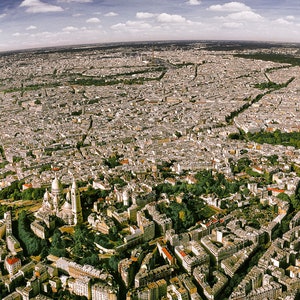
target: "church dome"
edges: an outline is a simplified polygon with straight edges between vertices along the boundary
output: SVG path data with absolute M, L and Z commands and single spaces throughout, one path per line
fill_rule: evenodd
M 66 201 L 65 202 L 62 207 L 63 210 L 68 210 L 72 209 L 72 206 L 70 202 Z
M 57 177 L 56 175 L 52 183 L 52 191 L 59 191 L 60 189 L 60 183 Z

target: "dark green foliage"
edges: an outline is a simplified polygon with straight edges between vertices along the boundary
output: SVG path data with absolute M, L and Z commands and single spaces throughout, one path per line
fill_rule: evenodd
M 234 172 L 232 173 L 238 173 L 243 172 L 250 166 L 251 162 L 251 160 L 247 157 L 242 157 L 244 158 L 240 158 L 237 162 L 232 171 Z
M 16 163 L 21 161 L 23 159 L 21 157 L 13 156 L 13 162 Z
M 291 167 L 291 171 L 296 173 L 299 178 L 300 176 L 300 167 L 299 167 L 293 163 L 292 163 Z
M 296 188 L 295 193 L 290 199 L 291 199 L 291 203 L 293 207 L 293 208 L 295 211 L 299 211 L 300 209 L 300 182 L 299 182 Z
M 8 176 L 16 174 L 17 173 L 11 170 L 7 171 L 6 172 L 1 174 L 0 177 L 0 179 L 6 178 Z
M 262 90 L 265 89 L 277 90 L 283 88 L 287 87 L 287 86 L 296 78 L 292 77 L 285 83 L 278 83 L 280 84 L 270 81 L 266 82 L 257 84 L 254 85 L 254 87 Z
M 96 251 L 95 250 L 95 243 L 94 245 L 95 234 L 89 230 L 86 226 L 82 224 L 83 225 L 76 225 L 74 235 L 73 233 L 72 240 L 73 242 L 71 243 L 72 251 L 72 255 L 73 257 L 78 263 L 83 264 L 88 264 L 97 267 L 100 263 L 99 258 Z
M 240 183 L 236 182 L 231 182 L 227 181 L 224 175 L 220 173 L 213 175 L 211 170 L 203 170 L 198 172 L 195 177 L 198 181 L 194 184 L 190 185 L 184 182 L 177 182 L 174 186 L 170 184 L 166 183 L 161 184 L 156 186 L 155 188 L 157 195 L 164 193 L 171 195 L 177 194 L 182 192 L 186 194 L 191 194 L 197 196 L 205 195 L 215 193 L 219 198 L 224 198 L 238 191 Z
M 0 207 L 0 219 L 3 219 L 4 215 L 4 213 L 8 211 L 8 206 L 6 205 L 1 204 Z
M 8 163 L 9 165 L 9 162 L 5 160 L 4 161 L 0 163 L 0 168 L 4 168 Z
M 300 132 L 282 132 L 278 130 L 274 131 L 276 132 L 265 132 L 251 133 L 247 133 L 247 137 L 248 139 L 256 142 L 261 144 L 265 143 L 275 145 L 293 146 L 294 147 L 298 149 L 300 148 Z
M 99 235 L 95 235 L 94 240 L 94 242 L 105 248 L 110 249 L 114 248 L 114 243 L 112 243 L 109 239 L 109 237 L 103 234 L 97 234 Z
M 17 91 L 21 92 L 21 94 L 22 96 L 24 92 L 29 91 L 34 91 L 38 90 L 42 88 L 56 87 L 62 85 L 58 82 L 54 82 L 50 83 L 47 83 L 35 84 L 24 86 L 23 83 L 21 87 L 17 87 L 4 90 L 4 93 L 19 92 Z
M 230 133 L 228 136 L 229 139 L 238 140 L 242 140 L 243 138 L 243 136 L 239 133 Z
M 51 170 L 51 164 L 49 163 L 42 165 L 40 169 L 40 172 L 48 171 Z
M 21 199 L 21 193 L 20 191 L 24 182 L 25 181 L 13 181 L 10 186 L 5 187 L 4 189 L 0 190 L 0 199 L 10 199 L 17 200 Z
M 273 165 L 277 165 L 278 163 L 278 155 L 274 154 L 275 155 L 271 155 L 266 157 L 272 166 Z
M 165 68 L 163 67 L 159 67 L 155 68 L 151 68 L 142 70 L 138 70 L 130 72 L 124 73 L 120 73 L 112 75 L 108 75 L 104 77 L 99 78 L 84 76 L 80 75 L 80 78 L 77 78 L 68 82 L 71 84 L 73 84 L 85 86 L 92 86 L 90 85 L 99 86 L 103 86 L 116 85 L 122 83 L 127 85 L 138 84 L 142 84 L 147 81 L 153 81 L 162 79 L 166 72 Z M 125 76 L 130 76 L 149 73 L 154 71 L 159 72 L 163 72 L 157 77 L 139 77 L 127 79 L 128 78 L 121 78 Z
M 237 54 L 233 56 L 249 59 L 254 59 L 258 60 L 271 61 L 281 63 L 286 63 L 290 64 L 294 66 L 299 66 L 300 64 L 300 58 L 289 55 L 276 53 L 271 53 L 257 52 L 259 53 L 255 53 L 251 54 L 252 53 L 246 54 Z
M 82 115 L 82 110 L 77 110 L 79 111 L 74 111 L 70 114 L 73 116 L 78 116 Z
M 116 176 L 114 177 L 110 179 L 109 178 L 109 182 L 111 185 L 115 185 L 119 187 L 123 187 L 126 186 L 126 182 L 121 178 L 118 176 Z
M 115 168 L 115 167 L 120 165 L 120 161 L 119 161 L 122 156 L 117 154 L 115 154 L 105 159 L 103 159 L 103 161 L 104 165 L 108 166 L 110 168 Z
M 29 150 L 26 154 L 27 158 L 28 157 L 36 158 L 36 156 L 34 155 L 32 150 Z
M 18 236 L 20 240 L 20 241 L 24 247 L 24 251 L 30 256 L 31 255 L 39 255 L 41 252 L 43 248 L 47 248 L 47 244 L 46 241 L 39 238 L 32 232 L 30 228 L 30 224 L 31 220 L 29 218 L 26 214 L 26 211 L 23 210 L 19 215 L 18 222 Z
M 115 272 L 119 271 L 118 270 L 118 264 L 120 260 L 117 256 L 114 255 L 110 257 L 108 263 L 108 265 L 110 268 L 111 269 Z
M 187 208 L 187 207 L 185 203 L 180 204 L 176 202 L 171 202 L 170 205 L 165 205 L 167 204 L 163 202 L 157 205 L 159 211 L 167 215 L 167 217 L 171 218 L 173 223 L 173 227 L 176 231 L 177 232 L 183 232 L 188 228 L 195 224 L 194 219 L 192 212 Z
M 25 189 L 21 194 L 21 198 L 24 200 L 35 200 L 42 199 L 43 195 L 44 195 L 45 189 L 43 188 L 28 188 L 30 189 Z
M 80 261 L 80 264 L 85 265 L 83 264 L 87 264 L 96 267 L 100 264 L 99 256 L 94 252 L 90 251 L 88 251 L 84 253 L 84 255 Z
M 262 97 L 271 92 L 268 91 L 263 94 L 261 94 L 257 95 L 254 99 L 250 100 L 245 103 L 240 107 L 237 109 L 233 111 L 228 115 L 225 117 L 225 121 L 228 123 L 231 123 L 233 119 L 241 113 L 245 111 L 247 109 L 254 103 L 256 103 L 262 99 Z
M 86 191 L 82 191 L 80 195 L 82 207 L 86 209 L 92 207 L 94 202 L 98 200 L 97 199 L 101 198 L 105 198 L 109 193 L 109 191 L 97 189 L 93 189 L 92 185 L 91 187 L 90 185 Z
M 6 159 L 4 150 L 2 145 L 0 145 L 0 154 L 3 159 Z
M 66 249 L 66 243 L 61 233 L 58 229 L 56 229 L 53 234 L 51 242 L 51 246 L 49 250 L 49 253 L 56 256 L 61 257 L 65 257 L 67 253 L 65 247 Z

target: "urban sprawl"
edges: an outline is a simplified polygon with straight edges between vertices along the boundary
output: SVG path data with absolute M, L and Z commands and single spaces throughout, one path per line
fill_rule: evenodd
M 126 300 L 145 299 L 205 299 L 256 300 L 270 299 L 291 300 L 300 298 L 300 88 L 300 51 L 297 45 L 197 42 L 155 43 L 84 46 L 0 53 L 0 275 L 0 298 L 4 300 L 51 299 Z

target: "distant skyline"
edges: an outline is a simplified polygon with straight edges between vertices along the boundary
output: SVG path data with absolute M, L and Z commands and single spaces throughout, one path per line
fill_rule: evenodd
M 0 51 L 64 45 L 96 43 L 138 41 L 167 40 L 235 40 L 290 42 L 300 43 L 300 5 L 299 0 L 254 0 L 234 1 L 212 0 L 117 0 L 0 0 Z

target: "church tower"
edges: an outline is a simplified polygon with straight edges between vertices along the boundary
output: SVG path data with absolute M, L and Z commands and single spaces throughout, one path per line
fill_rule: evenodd
M 60 203 L 62 191 L 61 184 L 56 175 L 52 183 L 51 190 L 51 194 L 53 198 L 53 205 L 56 212 L 57 213 L 60 206 Z
M 70 193 L 72 209 L 72 212 L 74 220 L 74 225 L 79 224 L 83 222 L 82 212 L 80 196 L 79 191 L 76 184 L 74 177 Z

